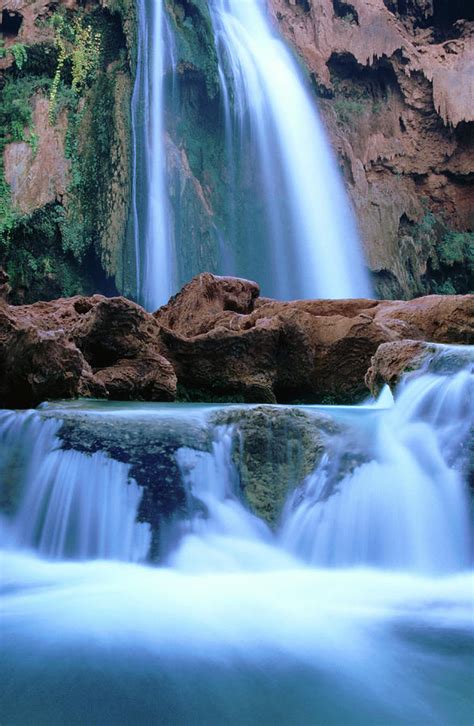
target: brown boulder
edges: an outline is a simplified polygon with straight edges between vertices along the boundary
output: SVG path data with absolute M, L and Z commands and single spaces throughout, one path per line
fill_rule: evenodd
M 216 292 L 210 301 L 203 295 L 198 307 L 195 301 L 202 277 L 206 277 L 204 290 L 211 280 L 213 289 L 220 284 L 219 279 L 207 274 L 196 278 L 154 316 L 162 326 L 160 333 L 164 354 L 172 363 L 177 375 L 180 396 L 194 400 L 236 400 L 270 402 L 312 402 L 345 403 L 357 401 L 367 395 L 365 375 L 372 358 L 380 344 L 408 338 L 443 343 L 468 343 L 474 339 L 474 296 L 430 296 L 409 301 L 341 300 L 320 300 L 281 302 L 266 299 L 252 301 L 253 310 L 245 314 L 243 310 L 235 312 L 214 301 L 220 297 Z M 188 318 L 182 312 L 194 310 L 193 316 Z
M 171 366 L 160 354 L 158 342 L 158 327 L 152 316 L 137 305 L 123 298 L 106 298 L 97 295 L 90 297 L 76 297 L 15 307 L 2 303 L 0 310 L 0 405 L 15 407 L 33 407 L 43 400 L 89 396 L 127 400 L 173 400 L 176 392 L 176 377 Z
M 241 314 L 249 314 L 254 308 L 255 302 L 259 295 L 259 286 L 254 282 L 239 278 L 216 276 L 210 273 L 201 273 L 195 277 L 188 283 L 164 306 L 153 315 L 159 324 L 184 336 L 197 335 L 210 329 L 214 324 L 215 316 L 225 311 Z
M 282 302 L 258 298 L 258 285 L 245 280 L 217 277 L 205 272 L 195 278 L 153 316 L 125 298 L 78 297 L 15 307 L 0 303 L 0 405 L 31 406 L 47 398 L 98 396 L 124 400 L 173 400 L 177 391 L 184 400 L 275 402 L 354 403 L 367 395 L 365 375 L 380 345 L 380 356 L 375 358 L 367 382 L 374 391 L 386 380 L 393 383 L 419 350 L 418 341 L 438 343 L 469 343 L 474 341 L 474 296 L 431 296 L 406 302 L 365 300 L 318 300 Z M 405 340 L 404 346 L 382 347 Z
M 420 341 L 406 340 L 401 340 L 380 345 L 371 360 L 371 364 L 365 376 L 366 385 L 374 396 L 378 396 L 384 385 L 388 384 L 392 390 L 396 387 L 402 375 L 408 371 L 420 368 L 428 356 L 435 352 L 435 346 Z

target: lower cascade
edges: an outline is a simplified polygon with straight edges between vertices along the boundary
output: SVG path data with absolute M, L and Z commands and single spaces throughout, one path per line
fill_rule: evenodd
M 406 375 L 395 393 L 357 407 L 228 405 L 71 403 L 44 405 L 34 411 L 0 413 L 0 468 L 3 484 L 1 526 L 2 588 L 1 721 L 7 724 L 105 723 L 236 724 L 470 724 L 474 705 L 468 675 L 473 636 L 469 478 L 474 404 L 473 365 L 445 366 L 442 353 L 420 372 Z M 279 513 L 273 518 L 267 488 L 283 497 Z M 305 461 L 309 441 L 314 443 L 314 460 Z M 254 422 L 267 422 L 263 437 Z

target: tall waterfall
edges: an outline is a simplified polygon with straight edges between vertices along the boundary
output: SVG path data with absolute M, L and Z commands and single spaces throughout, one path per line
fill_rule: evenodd
M 334 158 L 312 99 L 305 88 L 295 61 L 271 26 L 263 0 L 209 0 L 208 5 L 214 27 L 226 141 L 226 159 L 214 159 L 212 164 L 223 164 L 228 189 L 223 195 L 223 227 L 211 221 L 210 236 L 216 238 L 218 262 L 209 259 L 208 264 L 222 274 L 234 274 L 258 280 L 264 293 L 278 298 L 359 297 L 371 294 L 355 223 Z M 164 115 L 164 73 L 170 68 L 172 39 L 163 0 L 139 0 L 137 7 L 138 21 L 138 50 L 136 79 L 132 102 L 133 168 L 133 217 L 137 278 L 137 298 L 150 310 L 166 302 L 178 285 L 177 260 L 184 252 L 189 230 L 180 228 L 174 241 L 174 223 L 167 190 Z M 179 193 L 175 204 L 181 204 Z M 187 145 L 184 138 L 178 145 Z
M 165 42 L 167 31 L 162 0 L 137 0 L 137 59 L 136 76 L 132 100 L 132 201 L 133 229 L 135 249 L 136 285 L 137 298 L 148 310 L 153 310 L 166 303 L 175 290 L 175 268 L 171 229 L 169 218 L 169 205 L 165 181 L 166 158 L 164 141 L 163 106 L 163 79 L 167 57 L 166 51 L 169 45 Z
M 255 155 L 254 195 L 260 199 L 267 246 L 261 252 L 268 275 L 263 281 L 265 293 L 280 298 L 337 298 L 370 296 L 370 288 L 354 220 L 334 158 L 313 101 L 305 89 L 295 62 L 271 26 L 264 0 L 211 0 L 209 6 L 214 25 L 219 58 L 230 173 L 228 202 L 234 213 L 234 229 L 243 228 L 249 236 L 248 245 L 254 244 L 251 215 L 246 205 L 238 206 L 240 154 L 245 153 Z

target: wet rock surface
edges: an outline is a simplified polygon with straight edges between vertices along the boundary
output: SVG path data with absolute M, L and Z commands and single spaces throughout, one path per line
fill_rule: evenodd
M 271 403 L 355 403 L 367 395 L 365 375 L 380 344 L 406 340 L 465 345 L 474 342 L 474 296 L 428 296 L 410 301 L 340 300 L 317 300 L 281 302 L 258 297 L 258 287 L 254 282 L 232 278 L 221 278 L 204 273 L 195 278 L 153 316 L 125 298 L 79 297 L 15 307 L 0 303 L 0 404 L 9 407 L 32 407 L 45 400 L 83 396 L 125 400 L 173 401 L 176 397 L 187 401 Z
M 341 426 L 328 416 L 321 414 L 310 414 L 298 409 L 267 406 L 257 406 L 249 408 L 234 408 L 217 411 L 210 420 L 219 425 L 232 425 L 234 429 L 233 459 L 239 473 L 241 490 L 246 501 L 254 513 L 272 526 L 277 524 L 288 495 L 307 476 L 314 470 L 328 444 L 330 437 L 341 430 Z

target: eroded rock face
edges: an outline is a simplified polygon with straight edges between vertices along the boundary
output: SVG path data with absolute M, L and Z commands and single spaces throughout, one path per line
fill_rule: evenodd
M 128 400 L 173 400 L 176 395 L 183 400 L 271 403 L 355 403 L 366 395 L 365 374 L 380 345 L 405 340 L 468 344 L 474 342 L 474 296 L 430 296 L 409 301 L 341 300 L 320 300 L 280 302 L 258 297 L 258 287 L 254 282 L 204 273 L 193 280 L 165 306 L 153 315 L 124 298 L 78 297 L 15 307 L 0 303 L 0 404 L 6 406 L 34 406 L 42 400 L 82 395 Z
M 0 406 L 31 407 L 45 400 L 83 396 L 119 399 L 174 400 L 176 388 L 176 379 L 172 366 L 159 352 L 158 327 L 152 317 L 135 304 L 123 298 L 106 298 L 96 295 L 88 298 L 77 297 L 16 307 L 0 303 Z
M 319 97 L 318 104 L 340 162 L 357 215 L 367 258 L 380 297 L 405 298 L 429 292 L 472 292 L 473 256 L 472 237 L 456 238 L 463 250 L 454 251 L 453 234 L 473 232 L 474 197 L 471 181 L 472 167 L 474 111 L 472 92 L 474 14 L 468 3 L 453 4 L 420 0 L 407 1 L 386 0 L 271 0 L 270 5 L 283 33 L 305 62 Z
M 192 400 L 232 400 L 252 402 L 300 402 L 353 403 L 367 394 L 364 379 L 371 358 L 382 343 L 409 338 L 444 343 L 470 343 L 474 338 L 474 296 L 430 296 L 406 302 L 363 300 L 326 300 L 279 302 L 267 299 L 255 300 L 253 311 L 246 314 L 225 310 L 215 313 L 214 301 L 202 309 L 195 334 L 186 326 L 182 327 L 179 311 L 186 308 L 185 298 L 188 288 L 184 288 L 180 296 L 170 301 L 163 315 L 159 310 L 155 318 L 161 325 L 160 336 L 166 356 L 172 363 L 178 377 L 179 395 Z M 190 302 L 195 295 L 196 283 L 189 287 Z M 176 305 L 176 319 L 171 311 Z M 227 278 L 227 286 L 233 278 Z
M 414 370 L 422 366 L 428 356 L 434 352 L 434 346 L 423 342 L 410 340 L 402 340 L 381 344 L 372 358 L 365 379 L 366 383 L 373 396 L 378 396 L 385 384 L 389 385 L 392 390 L 396 387 L 402 375 L 410 370 Z

